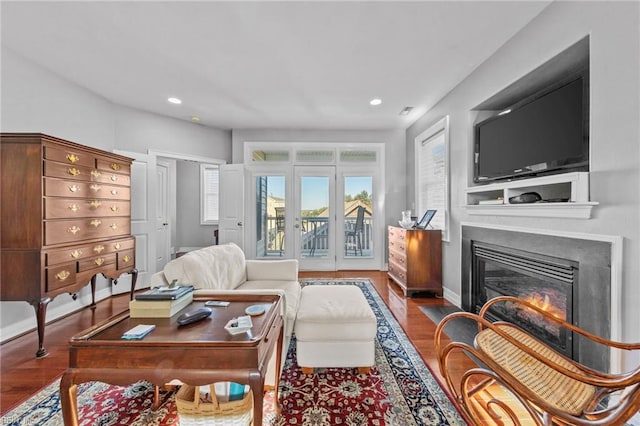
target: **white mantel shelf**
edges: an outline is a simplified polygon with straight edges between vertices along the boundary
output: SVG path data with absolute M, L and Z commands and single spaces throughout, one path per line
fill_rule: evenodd
M 469 205 L 463 206 L 469 214 L 474 215 L 524 216 L 533 217 L 546 217 L 567 218 L 590 219 L 592 208 L 599 204 L 596 202 L 580 203 L 566 202 L 561 203 L 544 203 L 522 204 L 482 205 Z
M 466 202 L 464 206 L 469 214 L 480 215 L 546 217 L 590 219 L 592 210 L 598 203 L 589 200 L 589 172 L 572 172 L 547 176 L 475 186 L 466 189 Z M 549 200 L 554 202 L 541 202 L 526 204 L 509 204 L 509 198 L 528 192 L 536 192 L 545 200 Z

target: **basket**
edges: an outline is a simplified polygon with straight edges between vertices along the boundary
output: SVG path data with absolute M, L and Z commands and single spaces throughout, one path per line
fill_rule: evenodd
M 242 399 L 233 401 L 224 402 L 220 402 L 217 397 L 214 384 L 208 385 L 210 389 L 211 401 L 204 402 L 200 400 L 200 387 L 183 384 L 176 394 L 176 405 L 180 420 L 180 426 L 198 426 L 202 425 L 213 426 L 247 426 L 253 424 L 253 395 L 250 390 Z

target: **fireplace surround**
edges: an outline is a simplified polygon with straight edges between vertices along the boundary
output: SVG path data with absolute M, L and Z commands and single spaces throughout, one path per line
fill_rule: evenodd
M 611 338 L 611 261 L 612 242 L 540 233 L 527 230 L 517 230 L 478 226 L 462 225 L 462 271 L 461 308 L 470 312 L 477 312 L 478 308 L 487 299 L 502 294 L 514 295 L 518 297 L 530 297 L 539 302 L 554 305 L 568 321 L 590 332 L 607 339 Z M 530 322 L 519 324 L 564 354 L 588 366 L 603 371 L 610 371 L 611 355 L 607 349 L 585 340 L 581 336 L 553 329 L 525 318 Z M 497 319 L 506 319 L 514 312 L 496 312 Z

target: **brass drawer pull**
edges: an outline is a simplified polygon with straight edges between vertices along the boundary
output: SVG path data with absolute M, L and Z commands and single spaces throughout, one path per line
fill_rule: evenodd
M 72 163 L 76 163 L 80 159 L 77 155 L 73 154 L 67 154 L 66 159 Z
M 93 208 L 97 208 L 101 206 L 101 202 L 97 200 L 93 200 L 90 204 Z
M 104 246 L 100 245 L 94 247 L 93 251 L 99 254 L 100 253 L 104 250 Z
M 110 178 L 111 181 L 116 182 L 118 180 L 118 176 L 114 175 L 113 174 Z
M 74 259 L 75 259 L 79 258 L 82 254 L 82 251 L 77 249 L 70 253 L 70 257 Z
M 73 193 L 78 192 L 79 192 L 81 188 L 75 184 L 68 187 L 69 191 Z
M 100 226 L 102 222 L 100 221 L 102 220 L 95 219 L 90 222 L 90 224 L 95 227 L 96 227 L 96 228 Z
M 115 196 L 116 195 L 118 195 L 118 191 L 114 189 L 110 191 L 111 194 Z
M 68 228 L 67 232 L 69 232 L 73 234 L 74 235 L 80 231 L 80 228 L 74 225 L 75 226 L 71 226 L 73 227 Z
M 68 173 L 73 176 L 77 176 L 81 174 L 81 171 L 78 169 L 74 167 L 69 169 L 68 168 Z
M 115 243 L 114 246 L 115 249 L 118 250 L 119 250 L 121 246 L 120 243 Z
M 102 174 L 97 170 L 95 169 L 91 171 L 91 176 L 95 177 L 96 178 L 100 176 Z
M 97 266 L 101 266 L 104 262 L 104 258 L 96 258 L 94 262 Z
M 89 187 L 94 191 L 99 191 L 101 188 L 101 186 L 97 184 L 93 184 Z
M 69 271 L 64 270 L 60 272 L 55 276 L 58 280 L 63 281 L 65 280 L 71 275 Z
M 118 227 L 117 224 L 113 223 L 115 224 L 111 224 L 109 227 L 113 230 L 115 231 L 117 228 Z
M 111 206 L 110 209 L 113 212 L 117 212 L 121 209 L 119 207 L 114 205 L 115 206 Z
M 67 208 L 73 212 L 75 213 L 79 211 L 80 209 L 80 207 L 76 204 L 72 204 Z
M 112 163 L 110 166 L 112 170 L 116 171 L 120 170 L 121 166 L 120 165 L 116 163 Z
M 131 259 L 131 257 L 127 255 L 126 254 L 123 258 L 123 262 L 126 263 L 128 263 Z

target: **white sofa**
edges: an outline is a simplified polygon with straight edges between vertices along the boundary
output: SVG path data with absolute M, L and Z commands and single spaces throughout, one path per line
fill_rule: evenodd
M 151 278 L 151 287 L 170 284 L 175 278 L 180 283 L 189 283 L 194 285 L 196 289 L 196 294 L 211 292 L 220 293 L 241 291 L 262 293 L 269 292 L 277 292 L 283 295 L 285 318 L 285 334 L 287 342 L 292 334 L 299 303 L 301 289 L 298 279 L 298 261 L 294 259 L 270 260 L 254 260 L 246 259 L 242 250 L 237 244 L 230 243 L 220 245 L 210 246 L 190 252 L 166 264 L 163 270 L 154 274 Z

